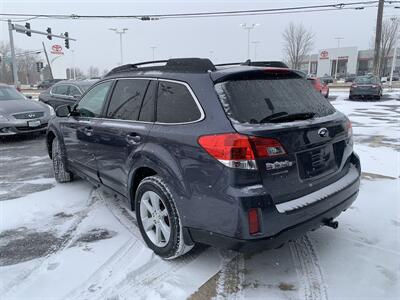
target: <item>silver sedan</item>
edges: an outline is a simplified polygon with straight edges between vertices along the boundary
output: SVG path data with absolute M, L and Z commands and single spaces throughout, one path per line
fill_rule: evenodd
M 20 93 L 12 86 L 0 84 L 0 136 L 7 136 L 19 134 L 38 132 L 44 132 L 47 128 L 48 123 L 51 117 L 55 115 L 54 110 L 50 106 L 35 100 L 28 99 Z

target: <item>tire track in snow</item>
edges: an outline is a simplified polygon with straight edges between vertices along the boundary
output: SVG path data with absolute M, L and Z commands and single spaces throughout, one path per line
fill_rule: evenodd
M 305 300 L 326 300 L 328 299 L 326 287 L 321 267 L 319 263 L 318 257 L 312 244 L 308 236 L 306 235 L 297 240 L 289 243 L 290 250 L 292 254 L 293 259 L 297 274 L 300 280 L 301 285 L 300 289 Z
M 60 252 L 72 245 L 75 240 L 74 237 L 74 233 L 83 220 L 86 216 L 91 207 L 96 203 L 96 197 L 94 193 L 94 189 L 92 189 L 89 195 L 88 201 L 86 206 L 82 208 L 82 210 L 77 213 L 77 217 L 70 226 L 67 231 L 64 232 L 61 237 L 65 237 L 60 244 L 55 245 L 47 255 L 43 257 L 38 259 L 37 263 L 29 270 L 23 273 L 12 281 L 9 285 L 5 287 L 3 291 L 3 296 L 13 292 L 17 290 L 22 290 L 26 286 L 30 284 L 30 278 L 35 278 L 35 274 L 40 273 L 43 268 L 48 268 L 44 266 L 48 260 L 58 255 L 61 255 Z
M 196 259 L 202 254 L 204 249 L 195 249 L 192 252 L 172 261 L 164 260 L 156 256 L 143 242 L 135 217 L 122 205 L 113 199 L 104 199 L 108 197 L 98 190 L 96 192 L 97 196 L 104 204 L 114 216 L 121 225 L 127 229 L 133 235 L 132 240 L 129 241 L 114 255 L 106 262 L 82 285 L 68 295 L 65 299 L 83 299 L 81 298 L 101 299 L 127 297 L 134 295 L 138 298 L 145 297 L 149 291 L 157 291 L 165 280 L 167 280 L 175 272 L 189 264 Z
M 221 251 L 222 261 L 222 268 L 219 273 L 219 277 L 217 281 L 216 288 L 216 294 L 215 299 L 220 300 L 228 298 L 231 299 L 235 299 L 239 300 L 244 299 L 243 288 L 244 288 L 245 272 L 245 261 L 244 254 L 231 251 Z

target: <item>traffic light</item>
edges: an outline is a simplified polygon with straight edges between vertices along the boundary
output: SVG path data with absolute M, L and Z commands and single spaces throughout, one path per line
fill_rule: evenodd
M 65 48 L 68 49 L 70 48 L 69 41 L 68 36 L 69 38 L 68 32 L 66 32 L 64 33 L 65 41 Z
M 30 33 L 31 26 L 30 28 L 30 23 L 26 23 L 25 26 L 25 27 L 28 31 L 25 32 L 27 36 L 31 37 L 31 31 Z
M 51 33 L 52 35 L 51 29 L 49 26 L 46 31 L 47 31 L 48 34 L 47 37 L 49 40 L 52 40 L 52 36 Z
M 40 73 L 41 69 L 41 67 L 42 63 L 40 62 L 36 62 L 37 72 Z

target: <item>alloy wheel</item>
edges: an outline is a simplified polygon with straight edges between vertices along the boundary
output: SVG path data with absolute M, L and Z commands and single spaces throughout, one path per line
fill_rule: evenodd
M 155 246 L 160 247 L 165 247 L 168 243 L 170 239 L 171 231 L 170 225 L 171 223 L 169 214 L 164 202 L 160 196 L 156 193 L 152 191 L 147 191 L 141 196 L 140 207 L 140 215 L 143 228 L 147 236 Z

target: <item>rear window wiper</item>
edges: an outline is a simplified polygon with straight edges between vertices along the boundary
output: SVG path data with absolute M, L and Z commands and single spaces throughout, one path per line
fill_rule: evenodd
M 276 113 L 269 116 L 261 120 L 260 119 L 260 123 L 265 123 L 269 122 L 273 123 L 278 122 L 287 122 L 297 120 L 304 120 L 314 118 L 315 114 L 316 113 L 312 112 L 294 113 L 290 114 L 286 112 L 279 112 L 281 113 Z

